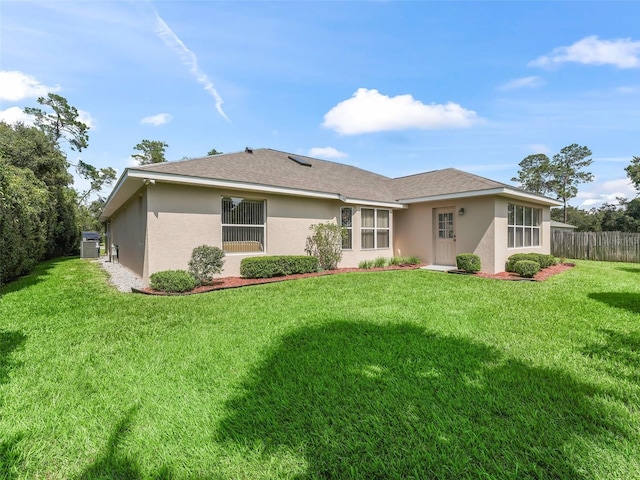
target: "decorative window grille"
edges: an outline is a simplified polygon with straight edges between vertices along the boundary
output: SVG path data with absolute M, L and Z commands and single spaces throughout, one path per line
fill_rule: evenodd
M 223 197 L 221 217 L 222 221 L 222 240 L 223 250 L 228 253 L 238 253 L 261 252 L 265 251 L 265 200 L 249 200 L 242 198 Z
M 340 214 L 341 212 L 341 221 L 340 226 L 345 230 L 345 234 L 342 240 L 342 249 L 353 249 L 353 225 L 352 221 L 353 217 L 353 209 L 350 207 L 341 207 Z

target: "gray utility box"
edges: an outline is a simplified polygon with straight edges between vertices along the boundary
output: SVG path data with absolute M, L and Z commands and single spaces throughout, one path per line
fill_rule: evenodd
M 100 254 L 100 243 L 96 241 L 81 241 L 81 258 L 99 258 Z

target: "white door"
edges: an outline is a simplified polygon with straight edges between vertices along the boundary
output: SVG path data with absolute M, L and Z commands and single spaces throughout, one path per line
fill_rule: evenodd
M 455 265 L 455 241 L 454 208 L 436 209 L 435 254 L 435 264 L 440 265 Z

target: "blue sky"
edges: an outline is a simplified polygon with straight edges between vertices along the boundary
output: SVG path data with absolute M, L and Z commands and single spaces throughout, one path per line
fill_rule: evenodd
M 507 183 L 517 173 L 519 161 L 533 153 L 553 154 L 574 142 L 592 149 L 594 183 L 581 186 L 572 204 L 587 209 L 620 196 L 635 197 L 624 171 L 633 155 L 640 155 L 640 2 L 373 2 L 53 1 L 1 1 L 0 6 L 0 118 L 10 121 L 25 120 L 20 108 L 37 105 L 36 98 L 52 90 L 68 99 L 91 127 L 88 150 L 68 155 L 101 167 L 112 166 L 121 174 L 132 162 L 133 147 L 143 139 L 168 142 L 167 160 L 203 156 L 212 148 L 225 152 L 266 147 L 350 164 L 392 177 L 443 168 L 454 167 Z

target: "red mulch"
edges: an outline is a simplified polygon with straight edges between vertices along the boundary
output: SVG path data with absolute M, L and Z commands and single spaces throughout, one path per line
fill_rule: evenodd
M 486 278 L 490 278 L 504 280 L 520 280 L 539 281 L 543 281 L 557 274 L 561 273 L 574 267 L 576 265 L 572 263 L 560 263 L 546 268 L 537 273 L 532 279 L 525 279 L 514 273 L 508 272 L 502 272 L 495 274 L 476 273 L 475 275 Z
M 392 267 L 366 269 L 350 268 L 344 268 L 328 271 L 291 275 L 260 279 L 251 279 L 239 277 L 227 277 L 216 279 L 210 284 L 197 287 L 193 290 L 188 292 L 177 294 L 172 294 L 151 289 L 149 286 L 142 289 L 131 289 L 136 293 L 140 293 L 150 295 L 186 295 L 203 293 L 215 290 L 227 289 L 260 284 L 279 282 L 290 280 L 351 272 L 367 272 L 397 270 L 412 270 L 420 268 L 420 266 L 390 266 Z M 541 271 L 532 279 L 524 279 L 515 273 L 503 272 L 496 274 L 477 273 L 475 276 L 503 280 L 525 280 L 542 281 L 552 276 L 574 267 L 576 265 L 569 263 L 561 263 L 554 266 L 549 267 Z
M 131 289 L 136 293 L 140 293 L 152 295 L 185 295 L 209 292 L 209 291 L 227 289 L 253 285 L 278 282 L 297 279 L 314 277 L 351 272 L 366 272 L 396 270 L 411 270 L 420 268 L 420 266 L 413 265 L 409 266 L 393 266 L 382 268 L 361 269 L 355 268 L 343 268 L 318 272 L 258 279 L 251 279 L 239 277 L 227 277 L 216 279 L 209 285 L 205 285 L 197 287 L 192 291 L 179 294 L 171 294 L 151 289 L 149 286 L 142 289 Z

